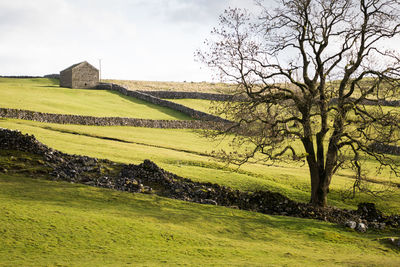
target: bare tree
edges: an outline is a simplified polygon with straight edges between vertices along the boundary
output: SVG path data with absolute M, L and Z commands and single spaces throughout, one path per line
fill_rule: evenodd
M 220 17 L 219 27 L 213 29 L 211 39 L 205 41 L 205 49 L 198 51 L 197 58 L 217 71 L 223 81 L 237 83 L 236 93 L 246 96 L 242 101 L 228 102 L 216 109 L 216 113 L 226 116 L 235 122 L 234 126 L 213 133 L 217 135 L 226 134 L 235 135 L 234 144 L 253 148 L 242 153 L 223 152 L 222 158 L 240 165 L 254 158 L 266 160 L 301 160 L 308 163 L 311 182 L 311 203 L 317 206 L 326 206 L 332 176 L 341 168 L 353 168 L 358 182 L 364 176 L 363 163 L 366 158 L 373 158 L 382 167 L 387 167 L 398 176 L 398 160 L 373 149 L 374 145 L 397 145 L 399 140 L 400 109 L 384 107 L 388 100 L 400 100 L 400 62 L 395 50 L 382 49 L 386 43 L 399 37 L 400 3 L 396 0 L 278 0 L 271 9 L 258 0 L 259 14 L 252 14 L 245 10 L 237 9 L 226 10 Z

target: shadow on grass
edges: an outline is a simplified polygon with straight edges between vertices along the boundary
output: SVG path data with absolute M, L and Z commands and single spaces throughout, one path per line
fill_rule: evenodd
M 27 178 L 20 176 L 11 176 L 0 174 L 0 195 L 5 198 L 32 203 L 44 203 L 61 207 L 65 206 L 86 211 L 119 212 L 121 216 L 137 216 L 144 215 L 154 218 L 163 223 L 194 224 L 200 220 L 205 220 L 209 223 L 214 223 L 224 225 L 233 220 L 243 234 L 253 232 L 254 228 L 261 229 L 269 227 L 286 231 L 297 232 L 311 232 L 316 229 L 330 231 L 340 229 L 340 226 L 313 220 L 282 216 L 271 216 L 248 211 L 244 211 L 217 206 L 199 204 L 170 199 L 152 195 L 135 194 L 107 189 L 98 188 L 82 185 L 51 181 L 40 179 Z
M 41 85 L 43 86 L 39 86 L 37 87 L 48 88 L 64 88 L 59 86 L 60 85 L 45 85 L 47 86 Z
M 50 83 L 54 85 L 56 85 L 56 87 L 59 87 L 60 82 L 59 79 L 49 78 L 46 79 L 50 82 L 48 83 Z
M 22 206 L 62 212 L 66 209 L 72 209 L 80 214 L 106 214 L 114 218 L 137 218 L 141 223 L 154 225 L 161 229 L 170 229 L 168 233 L 173 235 L 175 230 L 184 229 L 202 235 L 206 234 L 218 238 L 249 242 L 284 242 L 280 245 L 287 246 L 287 240 L 300 240 L 299 242 L 311 244 L 325 243 L 342 245 L 346 246 L 355 243 L 363 246 L 364 242 L 369 243 L 373 240 L 385 252 L 398 252 L 393 245 L 380 239 L 385 236 L 396 236 L 400 233 L 398 229 L 382 232 L 371 231 L 365 234 L 361 234 L 338 225 L 315 220 L 281 216 L 274 216 L 217 206 L 205 205 L 160 197 L 155 195 L 136 194 L 63 182 L 59 182 L 0 174 L 0 199 L 6 199 L 6 205 L 17 203 Z M 49 220 L 53 220 L 50 213 Z
M 156 105 L 136 98 L 124 95 L 118 92 L 108 90 L 106 91 L 110 93 L 118 96 L 126 100 L 133 102 L 133 103 L 143 105 L 156 110 L 165 114 L 173 117 L 179 120 L 193 120 L 193 118 L 192 118 L 187 115 L 173 109 Z

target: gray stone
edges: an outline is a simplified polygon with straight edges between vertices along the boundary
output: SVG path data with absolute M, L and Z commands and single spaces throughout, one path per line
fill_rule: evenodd
M 202 203 L 205 204 L 217 205 L 217 202 L 215 200 L 209 199 L 204 199 L 203 198 Z
M 346 227 L 348 227 L 352 229 L 355 229 L 357 225 L 358 224 L 354 221 L 348 221 L 345 223 Z
M 368 227 L 367 228 L 366 224 L 362 223 L 358 223 L 356 229 L 358 232 L 366 232 Z
M 395 246 L 400 247 L 400 238 L 395 238 L 392 237 L 385 239 L 391 244 Z
M 369 227 L 371 227 L 377 229 L 382 230 L 384 229 L 386 225 L 385 223 L 371 222 L 370 224 L 369 222 Z

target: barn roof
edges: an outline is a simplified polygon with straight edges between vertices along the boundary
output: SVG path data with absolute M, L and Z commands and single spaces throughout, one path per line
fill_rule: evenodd
M 96 68 L 87 62 L 88 61 L 82 61 L 84 62 L 77 63 L 63 70 L 62 72 L 65 71 L 70 70 L 81 65 L 86 64 L 87 64 L 93 68 L 97 70 L 97 68 Z

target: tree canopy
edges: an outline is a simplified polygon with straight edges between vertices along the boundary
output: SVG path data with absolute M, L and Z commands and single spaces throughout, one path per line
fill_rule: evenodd
M 254 157 L 268 161 L 287 160 L 305 161 L 309 166 L 311 185 L 311 204 L 325 207 L 332 177 L 339 169 L 348 168 L 355 170 L 356 186 L 365 176 L 363 170 L 365 158 L 374 158 L 380 166 L 389 168 L 393 174 L 399 175 L 399 163 L 397 159 L 377 150 L 376 146 L 398 145 L 400 140 L 400 108 L 388 108 L 387 104 L 400 103 L 400 57 L 397 51 L 387 46 L 400 36 L 400 3 L 396 0 L 278 0 L 272 5 L 257 1 L 257 12 L 251 12 L 241 9 L 228 9 L 220 16 L 219 25 L 212 32 L 211 38 L 205 41 L 205 49 L 198 51 L 197 57 L 216 72 L 223 81 L 237 83 L 237 88 L 234 93 L 243 96 L 236 101 L 227 102 L 216 109 L 216 113 L 227 117 L 236 123 L 228 127 L 212 133 L 216 135 L 235 134 L 234 143 L 240 146 L 250 144 L 253 149 L 240 153 L 222 153 L 221 158 L 241 165 Z

